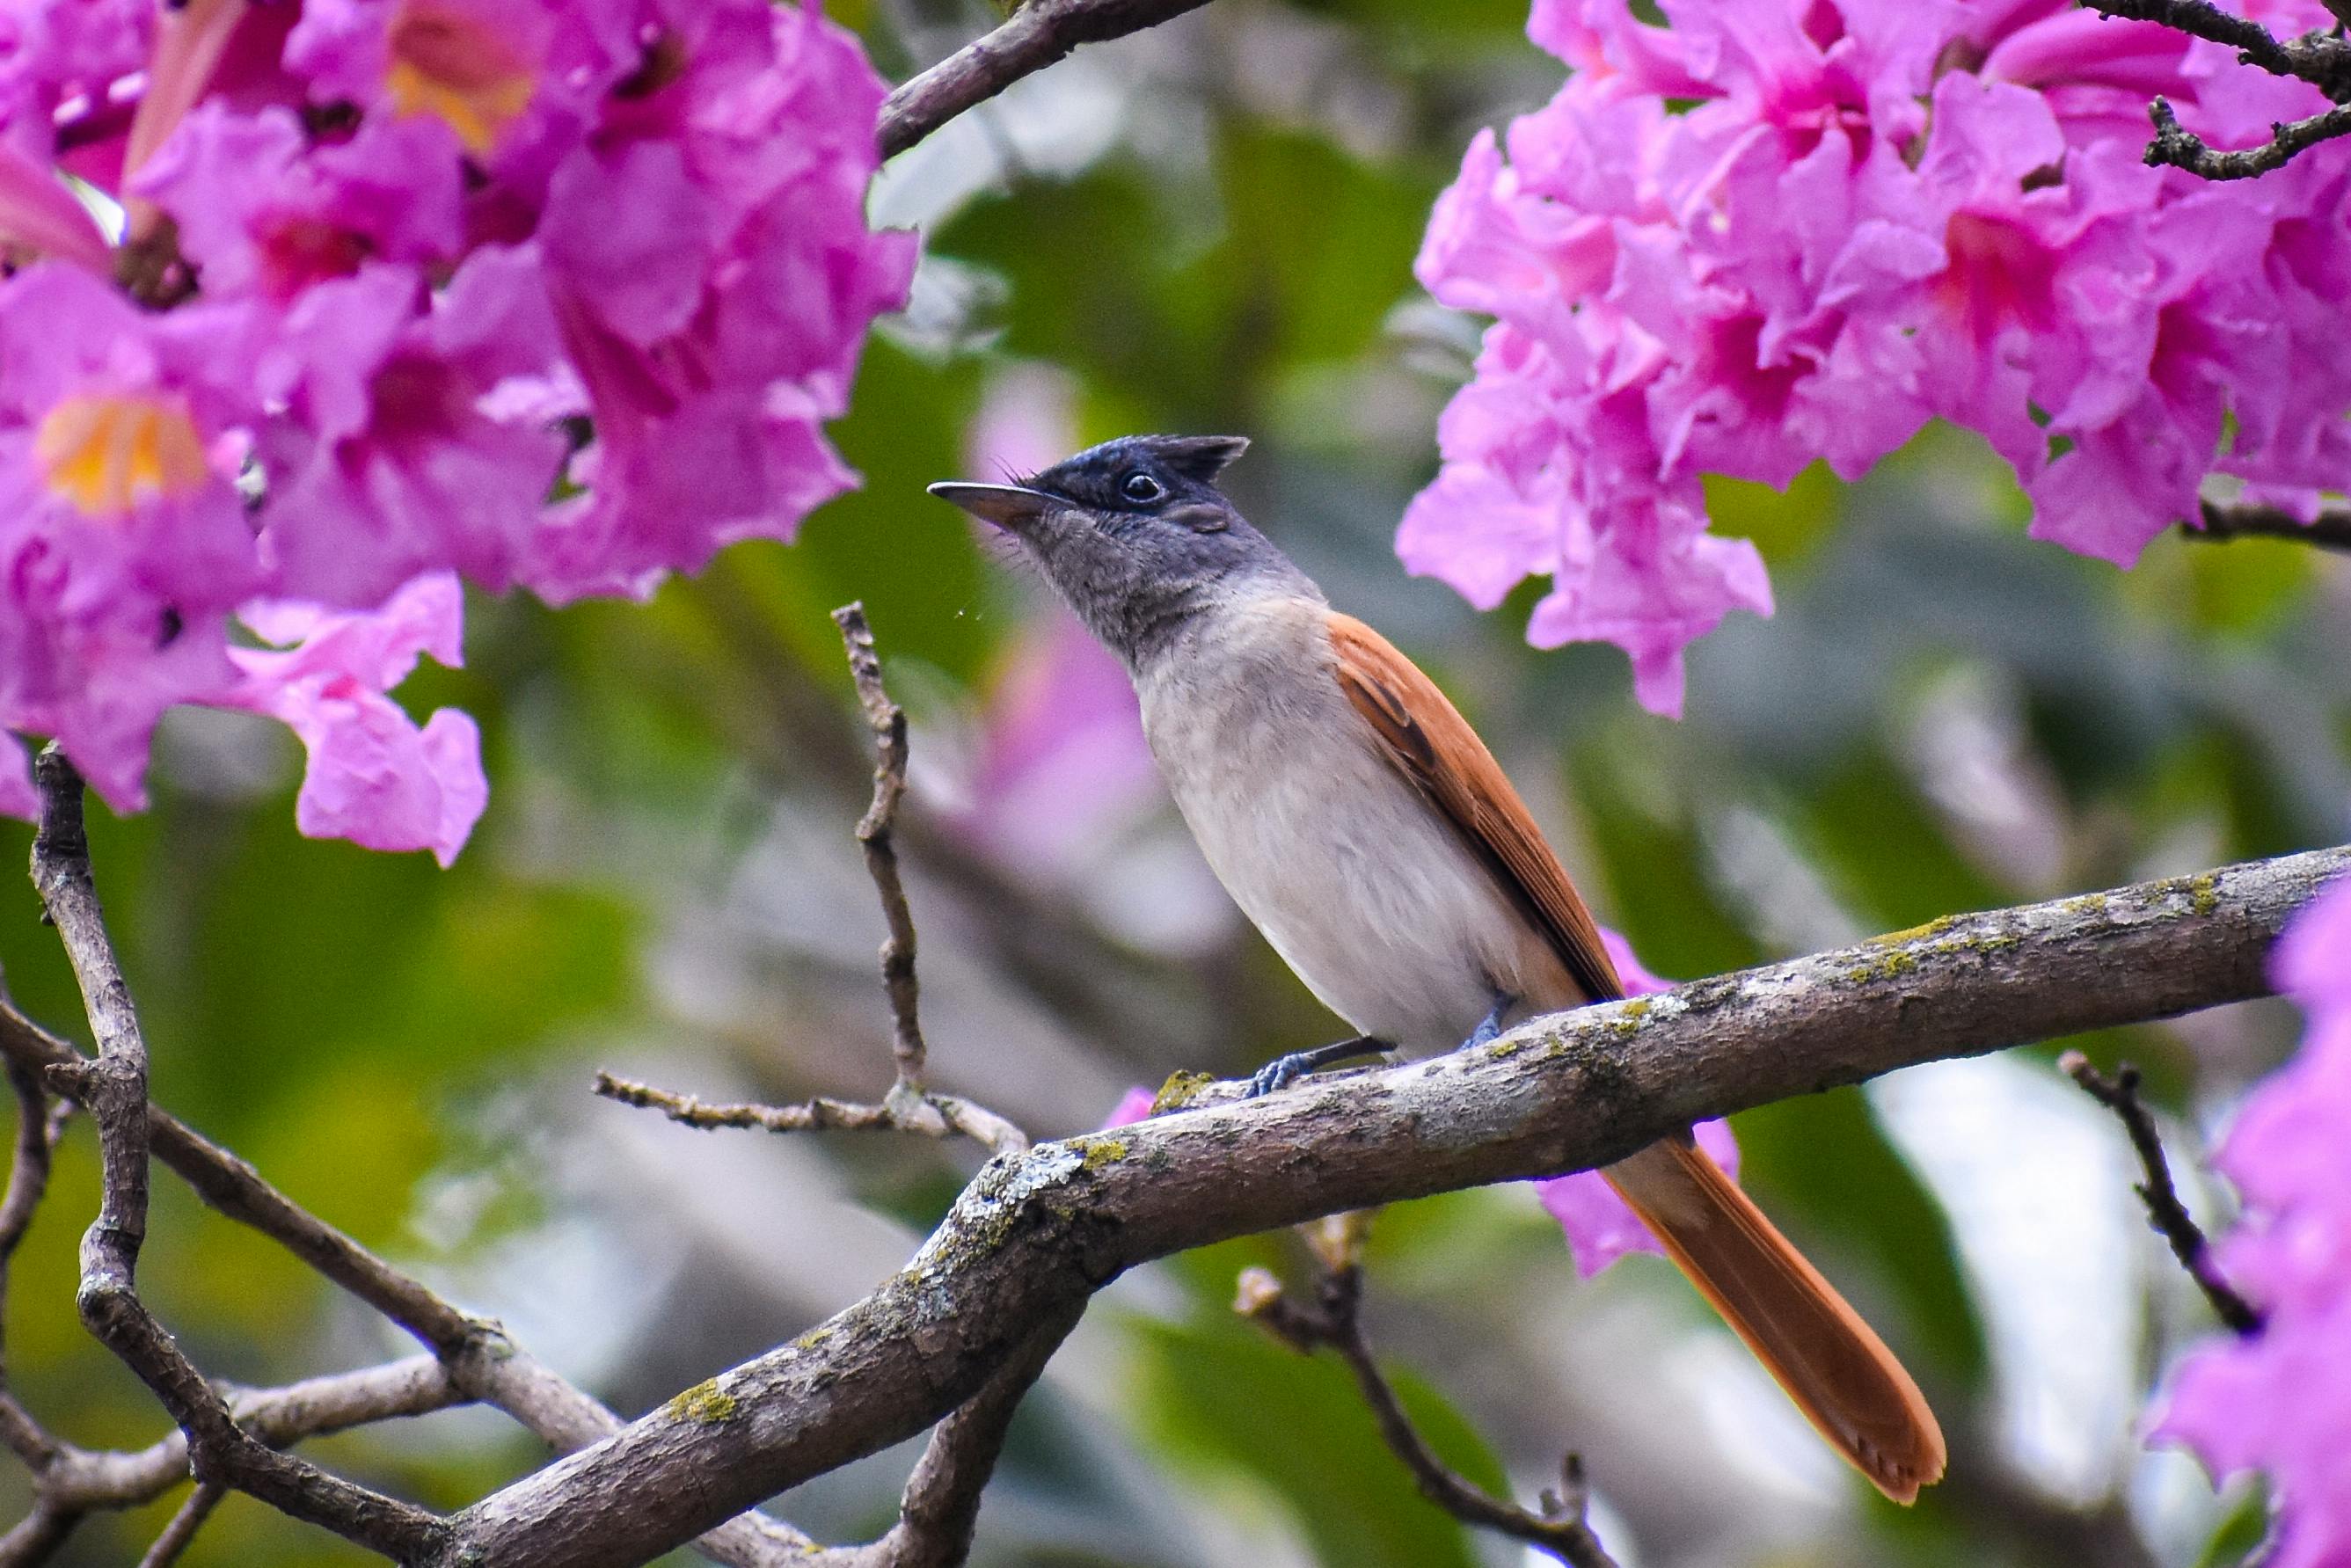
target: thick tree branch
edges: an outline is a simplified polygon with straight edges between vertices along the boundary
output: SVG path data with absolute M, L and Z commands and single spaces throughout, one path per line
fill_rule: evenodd
M 2211 1258 L 2208 1241 L 2179 1197 L 2154 1120 L 2139 1094 L 2139 1074 L 2136 1067 L 2124 1063 L 2112 1079 L 2105 1076 L 2079 1051 L 2067 1051 L 2059 1065 L 2085 1091 L 2114 1113 L 2124 1124 L 2147 1178 L 2135 1187 L 2147 1209 L 2152 1228 L 2167 1240 L 2179 1262 L 2199 1287 L 2222 1322 L 2240 1336 L 2257 1333 L 2262 1325 L 2262 1316 L 2227 1282 Z
M 2060 901 L 1949 919 L 1852 947 L 1535 1020 L 1490 1045 L 1397 1068 L 1317 1081 L 1247 1103 L 1216 1103 L 991 1160 L 905 1270 L 829 1322 L 456 1515 L 440 1564 L 572 1568 L 640 1562 L 754 1502 L 918 1432 L 971 1397 L 1019 1348 L 1035 1324 L 1071 1309 L 1126 1268 L 1172 1252 L 1352 1208 L 1606 1164 L 1686 1124 L 1925 1062 L 2269 994 L 2262 961 L 2279 929 L 2324 882 L 2351 867 L 2351 851 L 2336 848 Z
M 2323 509 L 2307 523 L 2281 508 L 2252 503 L 2223 504 L 2208 499 L 2201 502 L 2199 520 L 2181 526 L 2181 532 L 2190 538 L 2221 541 L 2241 538 L 2275 538 L 2303 542 L 2327 549 L 2351 551 L 2351 508 L 2336 507 Z
M 1081 44 L 1105 41 L 1151 27 L 1207 4 L 1207 0 L 1027 0 L 1000 26 L 898 88 L 883 106 L 877 128 L 877 141 L 885 159 L 905 151 L 958 115 L 1002 91 L 1013 82 L 1059 61 Z
M 1384 1440 L 1430 1502 L 1462 1521 L 1534 1546 L 1573 1568 L 1617 1568 L 1585 1521 L 1587 1496 L 1580 1457 L 1571 1451 L 1562 1460 L 1560 1490 L 1544 1494 L 1542 1512 L 1531 1511 L 1490 1495 L 1446 1464 L 1416 1429 L 1394 1386 L 1380 1369 L 1361 1327 L 1363 1214 L 1335 1216 L 1307 1229 L 1320 1266 L 1311 1304 L 1294 1301 L 1273 1274 L 1259 1267 L 1242 1270 L 1234 1308 L 1303 1354 L 1332 1347 L 1347 1365 Z

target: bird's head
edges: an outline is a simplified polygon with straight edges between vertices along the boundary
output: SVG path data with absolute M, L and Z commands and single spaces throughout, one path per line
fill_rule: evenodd
M 1132 667 L 1171 640 L 1191 618 L 1253 591 L 1314 592 L 1301 572 L 1239 514 L 1215 482 L 1249 444 L 1243 437 L 1137 435 L 1099 444 L 1016 484 L 936 483 L 929 492 L 1008 532 L 1036 562 L 1083 622 Z

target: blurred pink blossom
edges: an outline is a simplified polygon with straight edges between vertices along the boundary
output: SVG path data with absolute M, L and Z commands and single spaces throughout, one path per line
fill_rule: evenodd
M 2189 1444 L 2218 1478 L 2259 1469 L 2270 1477 L 2276 1511 L 2273 1536 L 2262 1561 L 2272 1568 L 2337 1568 L 2351 1558 L 2351 1382 L 2344 1376 L 2345 1346 L 2351 1342 L 2351 880 L 2331 887 L 2294 920 L 2273 954 L 2270 969 L 2279 989 L 2301 1005 L 2309 1023 L 2299 1053 L 2248 1099 L 2213 1161 L 2243 1197 L 2244 1216 L 2216 1249 L 2222 1274 L 2264 1314 L 2263 1327 L 2252 1336 L 2210 1343 L 2192 1353 L 2175 1371 L 2153 1434 Z
M 1396 542 L 1404 562 L 1490 608 L 1528 575 L 1552 579 L 1528 627 L 1534 643 L 1606 639 L 1626 649 L 1644 705 L 1679 713 L 1683 650 L 1735 607 L 1770 613 L 1770 587 L 1752 547 L 1707 533 L 1702 474 L 1784 485 L 1815 457 L 1853 479 L 1936 416 L 1979 430 L 2014 467 L 2035 504 L 2034 535 L 2126 566 L 2172 520 L 2192 517 L 2207 474 L 2233 474 L 2305 516 L 2351 465 L 2351 365 L 2332 348 L 2351 273 L 2351 147 L 2327 143 L 2265 179 L 2221 185 L 2142 165 L 2148 99 L 2161 93 L 2215 146 L 2244 146 L 2325 105 L 2315 89 L 2241 68 L 2231 52 L 2149 24 L 2107 21 L 2059 0 L 1959 0 L 1890 7 L 1845 0 L 1664 0 L 1669 29 L 1637 20 L 1626 0 L 1537 0 L 1530 35 L 1576 69 L 1550 104 L 1475 141 L 1432 214 L 1416 272 L 1440 302 L 1493 317 L 1475 373 L 1439 423 L 1440 474 L 1406 511 Z M 2262 18 L 2287 36 L 2330 23 L 2317 0 L 2273 0 Z
M 1123 667 L 1072 615 L 1056 605 L 1022 629 L 987 702 L 967 810 L 956 813 L 957 826 L 1007 866 L 1066 871 L 1112 834 L 1158 806 L 1165 797 L 1142 726 L 1138 699 Z
M 1134 1124 L 1149 1117 L 1155 1103 L 1155 1092 L 1144 1086 L 1137 1085 L 1129 1089 L 1122 1097 L 1102 1124 L 1103 1130 Z
M 384 695 L 424 649 L 455 662 L 461 603 L 455 573 L 493 591 L 520 584 L 550 600 L 642 592 L 743 537 L 789 538 L 807 511 L 857 482 L 821 433 L 841 413 L 868 326 L 904 297 L 914 238 L 869 230 L 862 211 L 883 87 L 853 37 L 809 6 L 744 0 L 24 0 L 0 15 L 0 258 L 17 270 L 0 289 L 0 729 L 50 734 L 118 810 L 137 808 L 152 725 L 175 702 L 217 703 L 276 714 L 303 736 L 312 760 L 297 813 L 303 831 L 453 855 L 482 808 L 477 737 L 462 714 L 413 726 Z M 136 256 L 122 267 L 60 171 L 123 202 Z M 21 746 L 0 746 L 0 811 L 30 809 Z M 229 622 L 243 605 L 246 622 L 289 650 L 230 652 Z
M 1531 1183 L 1545 1209 L 1562 1225 L 1581 1277 L 1590 1279 L 1629 1252 L 1641 1251 L 1662 1254 L 1661 1245 L 1598 1171 L 1584 1171 Z M 1604 927 L 1601 937 L 1629 996 L 1642 996 L 1670 989 L 1672 984 L 1647 972 L 1621 935 Z M 1739 1167 L 1739 1148 L 1726 1121 L 1701 1122 L 1693 1130 L 1699 1147 L 1735 1177 Z

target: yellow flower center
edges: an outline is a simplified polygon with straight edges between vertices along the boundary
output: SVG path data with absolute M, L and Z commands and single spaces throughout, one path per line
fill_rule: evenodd
M 385 82 L 395 111 L 402 116 L 431 115 L 449 124 L 470 152 L 480 156 L 492 149 L 500 134 L 527 108 L 535 89 L 536 77 L 528 64 L 517 57 L 509 44 L 476 18 L 426 0 L 410 0 L 393 19 L 389 35 L 391 60 Z
M 124 517 L 143 502 L 183 496 L 202 488 L 212 477 L 201 439 L 183 405 L 177 399 L 162 395 L 84 393 L 67 397 L 48 413 L 35 434 L 34 453 L 52 493 L 70 500 L 85 516 L 111 518 Z

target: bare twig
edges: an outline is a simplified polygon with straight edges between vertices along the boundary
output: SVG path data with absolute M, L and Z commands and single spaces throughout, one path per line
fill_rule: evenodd
M 1059 61 L 1081 44 L 1105 41 L 1145 29 L 1203 5 L 1207 0 L 1027 0 L 999 26 L 936 66 L 899 87 L 882 107 L 876 140 L 885 159 L 908 149 L 956 117 L 1003 90 L 1013 82 Z
M 915 930 L 901 878 L 892 830 L 904 792 L 908 756 L 906 715 L 886 694 L 873 638 L 861 601 L 834 610 L 832 617 L 841 632 L 859 700 L 874 737 L 876 755 L 872 801 L 854 830 L 883 912 L 887 933 L 880 953 L 881 970 L 893 1020 L 896 1079 L 890 1097 L 894 1101 L 920 1101 L 925 1086 L 927 1051 L 919 1024 Z
M 1540 1513 L 1493 1497 L 1444 1463 L 1413 1423 L 1370 1348 L 1362 1327 L 1361 1216 L 1336 1216 L 1310 1229 L 1310 1239 L 1319 1261 L 1312 1304 L 1293 1300 L 1275 1276 L 1261 1268 L 1246 1269 L 1239 1275 L 1235 1310 L 1304 1354 L 1332 1347 L 1349 1367 L 1384 1438 L 1430 1502 L 1462 1521 L 1534 1546 L 1573 1568 L 1616 1568 L 1585 1521 L 1587 1496 L 1581 1459 L 1574 1452 L 1564 1456 L 1560 1488 L 1544 1494 Z
M 2156 132 L 2143 157 L 2148 166 L 2175 166 L 2210 181 L 2231 181 L 2256 177 L 2283 167 L 2296 155 L 2324 141 L 2351 134 L 2351 105 L 2338 105 L 2299 120 L 2273 122 L 2273 139 L 2253 148 L 2236 151 L 2218 151 L 2181 126 L 2167 99 L 2157 97 L 2148 109 Z
M 2167 1240 L 2178 1260 L 2199 1288 L 2222 1322 L 2240 1336 L 2258 1333 L 2262 1325 L 2262 1316 L 2223 1279 L 2211 1257 L 2208 1241 L 2179 1197 L 2154 1120 L 2139 1093 L 2140 1074 L 2135 1066 L 2122 1063 L 2112 1079 L 2101 1073 L 2080 1051 L 2069 1051 L 2060 1058 L 2059 1067 L 2123 1123 L 2147 1176 L 2136 1188 L 2147 1209 L 2151 1227 Z
M 13 1258 L 46 1195 L 55 1145 L 63 1127 L 63 1102 L 54 1116 L 35 1068 L 10 1060 L 4 1069 L 18 1104 L 18 1125 L 5 1197 L 0 1200 L 0 1309 L 5 1309 Z M 55 1456 L 59 1445 L 33 1417 L 9 1388 L 5 1361 L 5 1310 L 0 1310 L 0 1441 L 36 1471 Z
M 454 1517 L 455 1540 L 430 1568 L 594 1568 L 642 1562 L 736 1511 L 920 1432 L 970 1398 L 1015 1354 L 1035 1324 L 1149 1259 L 1354 1207 L 1607 1164 L 1687 1124 L 1913 1065 L 2271 994 L 2264 960 L 2281 928 L 2329 880 L 2351 869 L 2351 850 L 2336 848 L 1935 923 L 1855 946 L 1533 1020 L 1492 1045 L 1235 1103 L 1210 1103 L 988 1162 L 915 1259 L 873 1293 L 810 1333 L 712 1380 L 708 1398 L 649 1413 L 603 1442 L 514 1483 Z
M 2273 140 L 2251 149 L 2218 151 L 2181 126 L 2168 100 L 2155 97 L 2148 109 L 2155 133 L 2143 157 L 2149 166 L 2175 166 L 2210 181 L 2228 181 L 2254 177 L 2281 168 L 2296 155 L 2323 141 L 2351 134 L 2351 41 L 2319 31 L 2283 41 L 2257 23 L 2203 0 L 2084 0 L 2084 4 L 2108 17 L 2147 22 L 2238 49 L 2241 62 L 2277 76 L 2307 81 L 2318 89 L 2337 107 L 2293 122 L 2273 122 Z
M 861 706 L 875 737 L 872 799 L 855 828 L 866 866 L 879 895 L 887 931 L 880 954 L 881 973 L 893 1026 L 893 1082 L 878 1105 L 820 1097 L 785 1106 L 741 1103 L 716 1104 L 600 1071 L 593 1083 L 597 1094 L 641 1108 L 658 1109 L 674 1121 L 701 1129 L 755 1127 L 779 1134 L 816 1130 L 901 1131 L 938 1138 L 959 1133 L 996 1153 L 1019 1152 L 1029 1146 L 1026 1135 L 1008 1119 L 969 1100 L 932 1091 L 926 1085 L 926 1045 L 920 1027 L 915 929 L 903 883 L 894 841 L 897 813 L 904 794 L 908 756 L 906 716 L 886 693 L 875 644 L 861 602 L 834 611 Z
M 298 1518 L 326 1526 L 359 1544 L 397 1557 L 421 1556 L 437 1545 L 446 1527 L 434 1515 L 270 1448 L 239 1428 L 225 1403 L 136 1294 L 135 1270 L 147 1221 L 149 1147 L 146 1046 L 107 933 L 91 876 L 82 811 L 83 783 L 61 752 L 51 745 L 35 761 L 42 809 L 32 855 L 33 880 L 75 971 L 99 1048 L 99 1057 L 51 1069 L 50 1082 L 88 1109 L 101 1138 L 100 1211 L 83 1238 L 78 1307 L 88 1328 L 150 1386 L 190 1440 L 190 1465 L 199 1482 L 233 1485 Z
M 2222 541 L 2239 538 L 2274 538 L 2299 541 L 2332 550 L 2351 551 L 2351 507 L 2327 507 L 2307 523 L 2282 508 L 2249 503 L 2223 504 L 2208 499 L 2201 502 L 2199 521 L 2182 525 L 2181 531 L 2189 538 Z
M 139 1563 L 139 1568 L 169 1568 L 192 1543 L 196 1533 L 225 1495 L 225 1489 L 214 1483 L 198 1483 Z
M 2182 33 L 2239 49 L 2241 61 L 2275 75 L 2306 80 L 2338 101 L 2351 95 L 2351 44 L 2321 32 L 2282 41 L 2262 26 L 2204 0 L 2084 0 L 2091 8 L 2111 18 L 2153 22 Z

